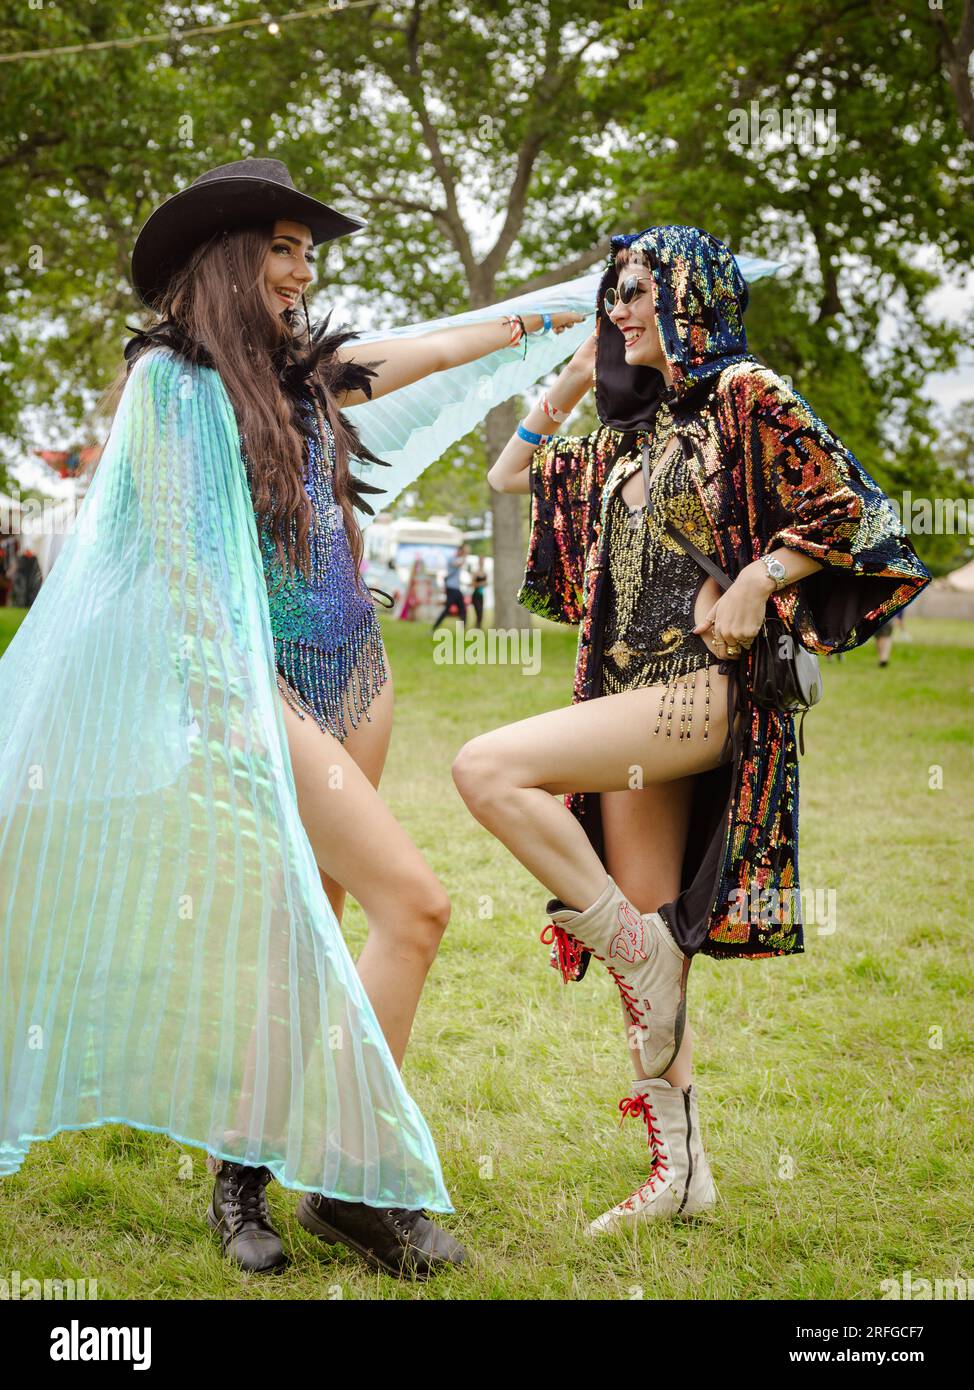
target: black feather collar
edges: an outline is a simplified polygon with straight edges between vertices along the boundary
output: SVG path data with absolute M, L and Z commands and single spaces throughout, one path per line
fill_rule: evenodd
M 282 389 L 292 405 L 294 427 L 303 433 L 308 427 L 298 406 L 317 399 L 324 414 L 327 406 L 322 383 L 335 395 L 359 389 L 371 399 L 371 379 L 377 374 L 372 367 L 338 357 L 338 349 L 359 336 L 353 329 L 328 332 L 330 314 L 313 330 L 309 348 L 300 351 L 287 342 L 270 354 Z M 164 319 L 149 329 L 140 329 L 126 325 L 134 335 L 125 345 L 124 356 L 129 370 L 140 355 L 151 347 L 164 346 L 177 352 L 195 365 L 213 367 L 212 357 L 204 345 L 191 338 L 173 319 Z M 378 457 L 363 443 L 356 428 L 342 411 L 338 418 L 350 437 L 352 458 L 385 467 L 392 466 Z M 369 484 L 350 471 L 348 481 L 354 506 L 368 515 L 374 515 L 374 510 L 365 500 L 365 495 L 382 493 L 386 490 Z

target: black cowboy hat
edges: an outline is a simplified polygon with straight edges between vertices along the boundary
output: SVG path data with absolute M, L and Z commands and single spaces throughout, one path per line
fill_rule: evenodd
M 314 245 L 326 242 L 359 230 L 368 225 L 360 218 L 343 214 L 296 189 L 286 165 L 278 159 L 246 158 L 205 171 L 183 190 L 170 197 L 152 213 L 137 236 L 132 255 L 132 283 L 143 302 L 151 308 L 171 276 L 197 246 L 222 229 L 231 230 L 278 219 L 293 220 L 309 227 Z

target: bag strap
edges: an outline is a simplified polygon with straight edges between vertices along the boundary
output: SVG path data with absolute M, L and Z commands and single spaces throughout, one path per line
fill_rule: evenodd
M 680 531 L 672 521 L 666 520 L 665 529 L 697 564 L 717 582 L 721 589 L 725 591 L 731 587 L 732 579 Z M 645 494 L 645 508 L 647 517 L 652 517 L 654 509 L 650 488 L 649 453 L 648 443 L 644 441 L 642 447 L 642 466 Z M 682 447 L 684 443 L 682 436 L 677 436 Z
M 705 572 L 715 579 L 722 590 L 726 591 L 732 582 L 728 575 L 685 536 L 671 521 L 667 520 L 665 527 L 667 532 Z M 649 452 L 648 442 L 642 444 L 642 465 L 645 495 L 645 509 L 648 517 L 652 517 L 655 510 L 650 489 Z M 733 682 L 728 683 L 728 731 L 724 747 L 731 741 L 732 718 L 731 699 Z M 803 731 L 807 706 L 802 712 L 798 730 L 798 742 L 800 755 L 804 757 L 805 751 Z M 768 661 L 768 670 L 775 689 L 775 694 L 780 698 L 775 661 Z M 763 626 L 756 640 L 770 641 L 766 630 Z M 686 450 L 688 446 L 682 436 L 678 436 L 681 446 Z

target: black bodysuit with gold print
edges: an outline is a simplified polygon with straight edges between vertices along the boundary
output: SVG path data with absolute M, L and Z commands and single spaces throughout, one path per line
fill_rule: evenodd
M 618 487 L 608 500 L 605 513 L 607 565 L 607 602 L 603 650 L 601 694 L 608 695 L 659 684 L 668 686 L 654 732 L 660 733 L 665 720 L 667 736 L 690 737 L 697 670 L 707 668 L 703 735 L 709 734 L 710 666 L 720 661 L 694 631 L 694 602 L 704 577 L 701 569 L 664 527 L 668 519 L 704 553 L 713 554 L 715 549 L 707 520 L 680 448 L 670 448 L 650 474 L 651 508 L 629 508 Z

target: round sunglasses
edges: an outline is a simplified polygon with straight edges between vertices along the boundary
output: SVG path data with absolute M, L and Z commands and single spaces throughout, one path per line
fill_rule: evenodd
M 632 274 L 623 279 L 618 288 L 611 287 L 606 290 L 603 299 L 606 311 L 610 313 L 618 301 L 627 306 L 645 292 L 641 286 L 648 281 L 648 277 Z

